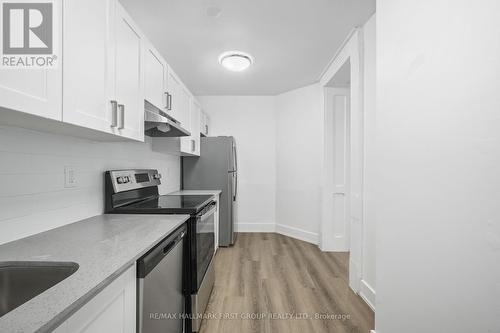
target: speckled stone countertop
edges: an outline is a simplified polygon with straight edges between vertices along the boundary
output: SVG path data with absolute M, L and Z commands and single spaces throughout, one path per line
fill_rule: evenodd
M 220 195 L 222 191 L 220 190 L 179 190 L 181 191 L 176 191 L 168 194 L 175 195 Z
M 75 262 L 79 264 L 79 270 L 58 284 L 8 313 L 0 318 L 0 332 L 16 333 L 49 332 L 53 330 L 129 267 L 139 258 L 188 219 L 190 215 L 101 215 L 77 222 L 9 243 L 0 246 L 0 261 L 54 261 Z

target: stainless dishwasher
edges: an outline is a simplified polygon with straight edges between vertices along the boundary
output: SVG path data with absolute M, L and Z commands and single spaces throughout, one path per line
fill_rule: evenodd
M 186 270 L 184 260 L 186 227 L 184 224 L 137 261 L 138 290 L 137 307 L 138 314 L 137 329 L 138 333 L 184 333 L 184 322 L 186 312 L 185 297 L 186 290 L 185 281 Z

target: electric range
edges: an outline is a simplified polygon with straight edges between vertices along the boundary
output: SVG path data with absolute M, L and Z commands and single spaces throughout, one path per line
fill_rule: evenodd
M 212 290 L 215 278 L 214 266 L 212 262 L 215 249 L 215 213 L 217 208 L 216 203 L 211 195 L 160 195 L 158 187 L 161 183 L 161 175 L 155 169 L 114 170 L 105 172 L 105 213 L 122 214 L 187 214 L 191 216 L 187 223 L 187 230 L 186 255 L 188 264 L 186 270 L 185 286 L 186 294 L 186 310 L 188 314 L 186 322 L 186 332 L 198 331 Z

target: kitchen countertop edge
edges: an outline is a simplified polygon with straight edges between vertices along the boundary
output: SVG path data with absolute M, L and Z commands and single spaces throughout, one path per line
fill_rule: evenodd
M 56 287 L 59 283 L 31 299 L 25 303 L 14 309 L 0 318 L 0 331 L 7 330 L 10 332 L 33 332 L 40 333 L 51 332 L 57 328 L 104 289 L 131 266 L 138 259 L 175 230 L 188 220 L 190 216 L 186 214 L 166 215 L 154 215 L 148 214 L 144 215 L 122 214 L 103 214 L 71 223 L 57 228 L 4 244 L 0 245 L 0 249 L 13 246 L 20 244 L 21 248 L 25 248 L 30 245 L 30 241 L 39 237 L 42 241 L 52 233 L 61 233 L 61 229 L 66 228 L 68 229 L 75 228 L 75 225 L 91 221 L 103 224 L 111 220 L 122 218 L 133 220 L 129 224 L 133 224 L 134 219 L 147 219 L 170 220 L 165 223 L 164 230 L 160 232 L 156 231 L 159 225 L 154 225 L 155 231 L 154 235 L 155 239 L 150 241 L 139 251 L 133 255 L 124 263 L 102 279 L 99 283 L 91 284 L 90 290 L 81 294 L 78 298 L 61 310 L 51 318 L 43 318 L 43 311 L 39 310 L 41 314 L 39 318 L 26 325 L 19 324 L 20 327 L 16 327 L 16 323 L 21 322 L 14 320 L 18 317 L 22 317 L 23 312 L 27 312 L 29 308 L 22 307 L 45 293 L 51 292 L 52 288 Z M 24 260 L 16 256 L 15 261 L 35 261 L 31 257 Z M 53 260 L 47 260 L 39 259 L 39 261 L 61 261 L 57 259 Z M 4 257 L 0 257 L 0 261 L 9 261 Z M 10 316 L 7 320 L 1 321 L 6 316 Z M 16 316 L 13 321 L 11 317 L 13 313 Z M 64 288 L 69 289 L 72 285 L 70 284 Z M 71 261 L 80 264 L 76 259 Z M 61 294 L 61 289 L 57 291 Z M 115 235 L 117 238 L 120 234 Z
M 150 248 L 143 253 L 139 254 L 137 258 L 132 260 L 107 277 L 100 283 L 66 308 L 48 322 L 36 330 L 35 333 L 47 333 L 51 332 L 56 329 L 86 304 L 90 301 L 109 285 L 118 277 L 128 269 L 134 262 L 155 245 L 154 243 Z

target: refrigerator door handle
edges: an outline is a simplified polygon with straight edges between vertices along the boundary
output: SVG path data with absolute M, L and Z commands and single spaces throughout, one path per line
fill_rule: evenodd
M 238 169 L 237 162 L 237 156 L 236 147 L 234 143 L 234 141 L 232 146 L 233 148 L 234 168 L 234 170 L 238 171 L 236 170 Z
M 234 176 L 235 188 L 233 196 L 233 201 L 236 201 L 238 188 L 238 176 L 236 171 L 234 174 Z

